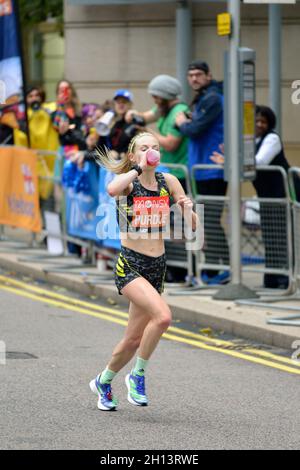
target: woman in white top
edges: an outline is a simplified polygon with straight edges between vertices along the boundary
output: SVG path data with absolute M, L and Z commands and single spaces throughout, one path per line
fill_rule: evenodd
M 257 106 L 256 111 L 256 156 L 257 176 L 253 184 L 259 198 L 286 198 L 286 192 L 282 176 L 278 170 L 270 171 L 259 171 L 259 166 L 280 166 L 287 172 L 290 166 L 285 156 L 282 142 L 280 136 L 275 132 L 276 122 L 276 117 L 271 108 L 264 106 Z M 287 222 L 286 206 L 272 203 L 260 202 L 260 208 L 261 226 L 265 249 L 266 268 L 275 269 L 288 269 L 288 249 L 286 228 Z M 288 276 L 278 274 L 268 273 L 264 275 L 264 287 L 271 288 L 287 288 L 289 283 Z M 211 158 L 215 163 L 220 164 L 224 163 L 224 154 L 215 151 Z

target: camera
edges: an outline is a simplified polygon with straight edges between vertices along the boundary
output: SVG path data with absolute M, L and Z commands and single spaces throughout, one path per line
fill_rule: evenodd
M 37 101 L 32 102 L 30 106 L 33 111 L 37 111 L 41 108 L 41 104 L 40 101 L 36 100 Z
M 143 117 L 137 115 L 133 115 L 132 118 L 132 124 L 129 125 L 124 131 L 127 136 L 127 137 L 131 138 L 134 137 L 135 134 L 137 129 L 137 126 L 141 126 L 141 127 L 145 126 L 146 123 Z

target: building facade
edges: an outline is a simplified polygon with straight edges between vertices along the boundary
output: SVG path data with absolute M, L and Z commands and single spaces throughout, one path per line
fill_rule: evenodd
M 130 89 L 134 95 L 134 104 L 137 109 L 144 110 L 153 104 L 147 93 L 147 84 L 155 75 L 165 73 L 176 76 L 176 2 L 164 3 L 125 5 L 76 5 L 70 0 L 65 0 L 65 77 L 72 81 L 77 89 L 81 100 L 85 102 L 91 101 L 100 103 L 112 97 L 115 89 L 125 87 Z M 292 103 L 293 83 L 300 78 L 300 4 L 282 6 L 282 133 L 288 157 L 293 164 L 300 165 L 300 105 Z M 192 59 L 201 58 L 209 63 L 214 77 L 219 80 L 223 80 L 223 55 L 228 46 L 228 38 L 217 36 L 216 17 L 227 9 L 226 1 L 191 3 L 192 19 Z M 268 5 L 241 5 L 241 46 L 252 48 L 256 50 L 257 104 L 269 104 L 268 50 Z

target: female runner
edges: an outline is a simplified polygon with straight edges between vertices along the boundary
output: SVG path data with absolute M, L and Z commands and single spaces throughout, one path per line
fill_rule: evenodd
M 148 362 L 162 335 L 168 328 L 171 322 L 171 311 L 161 295 L 163 288 L 166 265 L 163 234 L 167 223 L 171 196 L 181 209 L 184 217 L 194 232 L 198 226 L 198 219 L 193 209 L 193 203 L 185 194 L 183 189 L 177 178 L 170 174 L 155 172 L 155 168 L 159 163 L 159 158 L 155 165 L 147 163 L 147 151 L 149 163 L 149 152 L 159 156 L 159 143 L 152 134 L 144 132 L 134 137 L 130 143 L 126 156 L 120 160 L 115 160 L 107 153 L 99 153 L 99 163 L 117 175 L 107 188 L 109 195 L 116 198 L 118 220 L 121 234 L 121 249 L 114 272 L 116 285 L 120 294 L 129 298 L 129 320 L 123 339 L 115 348 L 105 370 L 90 382 L 90 388 L 98 397 L 98 408 L 106 411 L 115 410 L 118 404 L 112 393 L 111 382 L 118 372 L 137 354 L 135 366 L 126 377 L 125 381 L 128 391 L 127 399 L 130 403 L 137 406 L 148 406 L 148 401 L 145 389 L 145 372 Z

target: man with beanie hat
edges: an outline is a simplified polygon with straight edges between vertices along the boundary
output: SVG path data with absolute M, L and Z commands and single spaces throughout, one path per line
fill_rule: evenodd
M 171 76 L 167 75 L 158 75 L 151 80 L 148 86 L 148 93 L 153 96 L 157 96 L 166 100 L 176 100 L 180 96 L 182 92 L 182 88 L 180 82 L 175 78 Z
M 130 122 L 132 116 L 137 115 L 141 116 L 147 124 L 155 122 L 157 123 L 158 132 L 148 127 L 147 131 L 151 132 L 159 141 L 161 148 L 161 163 L 173 163 L 187 165 L 187 148 L 188 142 L 187 138 L 181 135 L 175 124 L 176 115 L 181 112 L 185 112 L 189 111 L 188 106 L 179 99 L 182 92 L 182 88 L 180 82 L 175 78 L 169 75 L 162 74 L 154 77 L 149 83 L 148 88 L 148 92 L 153 98 L 155 105 L 152 109 L 142 113 L 134 110 L 127 113 L 126 119 Z M 185 184 L 184 173 L 178 169 L 169 171 L 178 178 L 185 190 Z
M 213 80 L 209 66 L 206 62 L 199 60 L 192 61 L 188 68 L 187 78 L 190 86 L 196 94 L 192 103 L 192 114 L 188 117 L 183 113 L 179 113 L 176 118 L 176 123 L 182 135 L 189 138 L 188 159 L 189 168 L 196 164 L 212 164 L 210 157 L 214 151 L 218 151 L 220 145 L 224 142 L 223 101 L 222 88 L 221 84 Z M 223 205 L 214 203 L 206 203 L 205 212 L 205 258 L 207 264 L 229 264 L 229 248 L 221 221 Z M 198 194 L 208 196 L 222 196 L 226 195 L 227 184 L 224 180 L 223 170 L 213 169 L 209 170 L 200 170 L 195 173 Z M 216 269 L 202 272 L 202 280 L 209 284 L 219 284 L 229 281 L 229 271 L 220 272 Z

